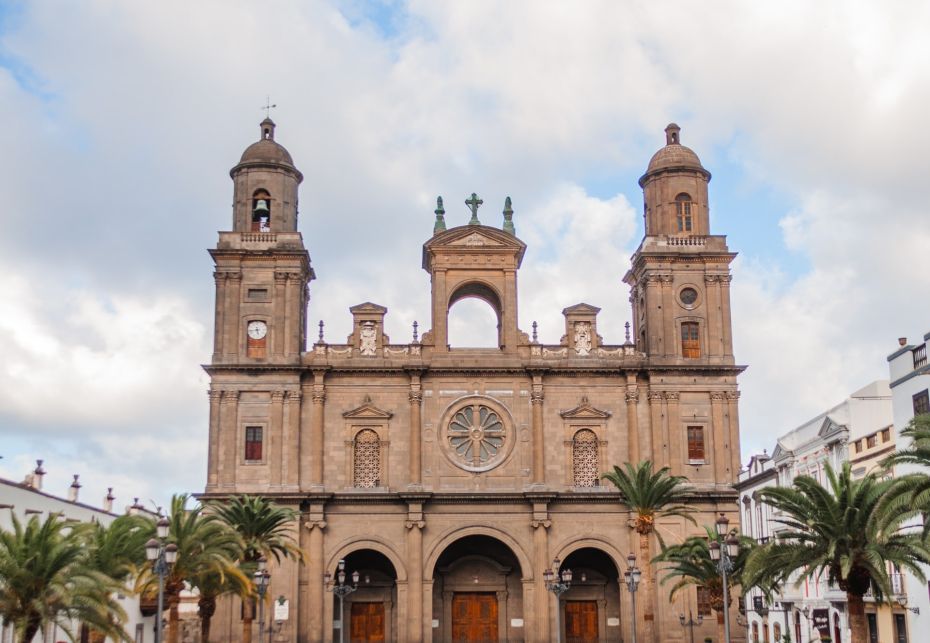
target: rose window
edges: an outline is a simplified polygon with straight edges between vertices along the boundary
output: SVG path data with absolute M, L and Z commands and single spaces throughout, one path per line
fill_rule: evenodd
M 493 409 L 482 404 L 471 404 L 456 411 L 450 420 L 447 436 L 450 453 L 460 466 L 474 470 L 485 468 L 497 459 L 502 454 L 505 444 L 505 427 L 500 415 Z

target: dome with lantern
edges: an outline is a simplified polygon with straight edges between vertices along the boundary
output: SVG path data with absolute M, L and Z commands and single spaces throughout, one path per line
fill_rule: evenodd
M 240 160 L 240 164 L 253 163 L 269 163 L 280 164 L 294 167 L 293 160 L 288 150 L 274 140 L 275 123 L 269 118 L 265 118 L 260 124 L 262 136 L 260 140 L 250 145 L 243 153 Z

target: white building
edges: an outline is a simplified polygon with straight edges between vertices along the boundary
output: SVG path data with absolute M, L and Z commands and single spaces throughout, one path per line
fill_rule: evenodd
M 926 333 L 920 343 L 912 345 L 908 343 L 906 338 L 899 339 L 899 348 L 888 357 L 893 409 L 894 428 L 898 447 L 902 449 L 909 447 L 910 441 L 899 434 L 915 415 L 922 413 L 930 413 L 930 367 L 927 356 L 930 351 L 930 333 Z M 908 616 L 912 631 L 927 631 L 930 626 L 930 585 L 905 574 L 905 587 L 907 599 L 907 606 L 911 612 Z M 896 467 L 896 474 L 900 475 L 918 470 L 912 466 L 905 465 Z M 930 577 L 930 569 L 924 572 Z
M 748 467 L 741 472 L 737 487 L 740 493 L 742 531 L 764 544 L 781 529 L 774 511 L 759 500 L 759 491 L 768 486 L 791 486 L 797 476 L 808 475 L 826 485 L 826 464 L 837 471 L 847 459 L 851 462 L 854 476 L 863 476 L 895 449 L 892 425 L 892 396 L 888 381 L 879 379 L 852 394 L 845 400 L 780 437 L 771 456 L 766 453 L 752 457 Z M 834 643 L 849 641 L 845 593 L 822 578 L 802 581 L 798 586 L 789 582 L 771 604 L 766 604 L 757 590 L 744 596 L 749 641 L 774 642 L 786 633 L 796 642 L 819 641 L 812 622 L 815 610 L 826 610 Z M 896 619 L 905 617 L 906 610 L 897 604 L 894 608 L 878 605 L 867 596 L 866 610 L 867 620 L 877 643 L 907 642 L 907 626 L 903 624 L 903 638 L 899 638 Z M 895 573 L 892 577 L 896 598 L 903 598 L 902 576 Z
M 93 521 L 106 525 L 113 521 L 119 514 L 113 512 L 114 498 L 111 491 L 102 501 L 101 508 L 79 501 L 80 484 L 76 475 L 66 497 L 57 496 L 42 490 L 44 473 L 41 460 L 35 470 L 22 483 L 0 478 L 0 529 L 11 530 L 13 513 L 23 523 L 35 515 L 42 521 L 51 513 L 60 513 L 64 518 L 85 522 Z M 126 630 L 136 643 L 146 643 L 154 641 L 154 617 L 142 617 L 138 597 L 128 594 L 117 597 L 127 615 Z M 32 643 L 54 643 L 67 640 L 65 633 L 58 627 L 36 636 Z M 0 629 L 0 643 L 13 643 L 15 639 L 12 625 Z M 134 505 L 136 510 L 141 510 L 137 501 Z

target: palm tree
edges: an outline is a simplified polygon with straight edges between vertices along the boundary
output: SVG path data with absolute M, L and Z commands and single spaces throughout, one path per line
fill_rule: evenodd
M 212 570 L 206 570 L 189 580 L 199 591 L 198 607 L 201 620 L 201 643 L 209 643 L 212 618 L 216 610 L 216 603 L 219 596 L 226 594 L 234 594 L 244 598 L 250 596 L 252 592 L 252 587 L 250 579 L 241 569 L 237 568 L 222 574 Z
M 251 569 L 260 558 L 269 559 L 273 557 L 277 563 L 283 558 L 304 561 L 304 555 L 292 535 L 293 524 L 297 516 L 295 511 L 277 505 L 271 501 L 259 496 L 242 495 L 230 499 L 225 503 L 215 503 L 211 507 L 217 516 L 240 535 L 243 545 L 240 561 L 246 569 Z M 254 614 L 252 601 L 243 601 L 243 643 L 251 643 Z
M 178 546 L 177 561 L 170 568 L 165 584 L 165 595 L 169 611 L 167 643 L 178 643 L 178 607 L 181 592 L 187 581 L 193 586 L 196 580 L 211 572 L 223 577 L 242 575 L 235 561 L 242 550 L 242 539 L 215 515 L 205 513 L 201 504 L 190 509 L 186 507 L 189 497 L 186 493 L 173 496 L 170 504 L 168 541 Z M 142 580 L 143 585 L 149 587 L 156 582 L 149 565 L 147 574 Z
M 694 523 L 690 509 L 685 503 L 688 496 L 687 478 L 670 475 L 668 466 L 653 472 L 653 462 L 644 461 L 636 465 L 625 463 L 625 470 L 617 466 L 602 476 L 617 487 L 631 511 L 635 513 L 634 528 L 639 535 L 640 557 L 642 564 L 642 593 L 648 599 L 644 601 L 645 640 L 650 643 L 655 639 L 653 630 L 655 604 L 654 573 L 651 564 L 650 535 L 654 533 L 656 516 L 678 516 Z
M 663 570 L 667 573 L 660 584 L 676 581 L 668 593 L 670 602 L 680 590 L 693 586 L 706 588 L 709 596 L 711 606 L 717 614 L 718 638 L 724 641 L 724 610 L 729 608 L 730 601 L 724 606 L 722 579 L 717 564 L 710 555 L 709 543 L 718 539 L 715 528 L 705 527 L 707 537 L 693 536 L 679 544 L 664 548 L 653 560 L 652 563 L 665 563 Z M 746 536 L 739 536 L 740 550 L 736 558 L 732 559 L 733 569 L 728 574 L 728 582 L 730 586 L 743 585 L 743 572 L 746 560 L 750 553 L 756 546 L 756 541 Z M 732 591 L 727 598 L 732 599 Z
M 914 473 L 896 478 L 895 483 L 883 500 L 881 509 L 891 511 L 908 511 L 914 514 L 921 511 L 925 516 L 930 516 L 930 476 L 925 473 Z M 930 414 L 921 414 L 914 417 L 902 431 L 901 436 L 910 440 L 909 445 L 886 458 L 882 464 L 887 470 L 896 465 L 914 465 L 925 468 L 930 472 Z M 930 520 L 924 519 L 924 537 L 930 536 Z
M 23 643 L 30 643 L 39 630 L 55 624 L 73 639 L 72 623 L 77 621 L 117 640 L 130 640 L 121 626 L 127 615 L 113 597 L 120 584 L 88 563 L 88 525 L 75 523 L 61 518 L 60 514 L 50 513 L 43 523 L 34 515 L 24 524 L 12 514 L 12 531 L 0 530 L 0 620 L 13 625 Z
M 871 473 L 860 479 L 852 479 L 850 463 L 846 462 L 838 474 L 827 464 L 827 487 L 808 476 L 798 476 L 791 487 L 772 487 L 760 491 L 761 498 L 776 510 L 775 521 L 786 527 L 775 540 L 756 548 L 748 558 L 744 578 L 749 585 L 776 586 L 788 581 L 793 574 L 800 572 L 797 583 L 826 574 L 829 582 L 838 586 L 847 596 L 852 643 L 867 643 L 867 630 L 862 597 L 872 588 L 878 600 L 892 593 L 887 567 L 889 563 L 909 571 L 920 579 L 925 579 L 919 565 L 930 563 L 930 550 L 918 535 L 902 532 L 900 527 L 909 514 L 883 510 L 881 500 L 895 482 L 891 480 L 880 480 Z

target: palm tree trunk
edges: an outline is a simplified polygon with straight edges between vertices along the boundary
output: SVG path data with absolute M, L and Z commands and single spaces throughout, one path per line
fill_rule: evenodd
M 198 602 L 199 608 L 199 612 L 201 619 L 201 643 L 209 643 L 210 637 L 210 631 L 211 621 L 216 609 L 216 598 L 212 596 L 202 596 Z
M 847 592 L 847 598 L 849 614 L 849 625 L 851 632 L 851 643 L 868 643 L 868 630 L 866 617 L 864 611 L 864 607 L 863 596 Z
M 21 643 L 32 643 L 33 639 L 38 632 L 40 627 L 40 620 L 37 618 L 30 618 L 23 632 L 21 639 L 20 638 Z
M 725 641 L 725 626 L 724 615 L 722 610 L 717 610 L 717 634 L 719 642 L 724 643 Z
M 243 617 L 242 622 L 243 628 L 242 643 L 251 643 L 252 639 L 252 626 L 254 615 L 254 604 L 251 597 L 243 599 L 242 609 Z
M 178 600 L 170 601 L 167 638 L 167 643 L 178 643 L 179 616 L 178 605 Z
M 642 573 L 641 590 L 644 617 L 643 638 L 643 643 L 655 643 L 655 629 L 654 625 L 655 609 L 655 598 L 653 590 L 653 584 L 649 533 L 640 533 L 640 545 Z

